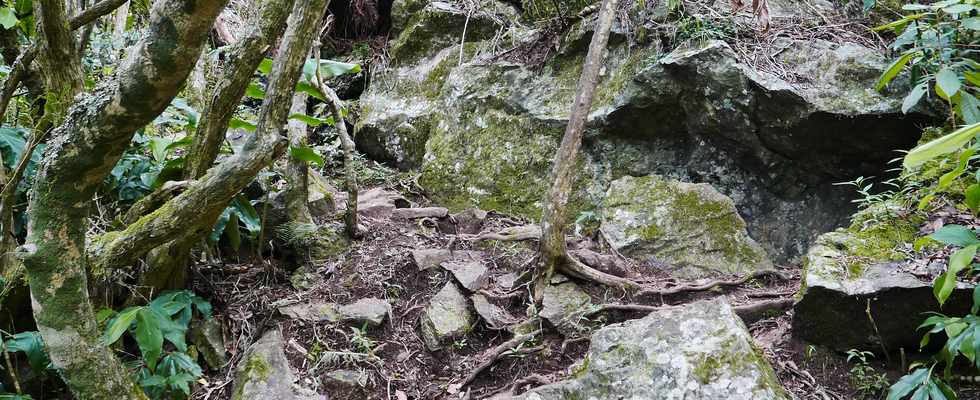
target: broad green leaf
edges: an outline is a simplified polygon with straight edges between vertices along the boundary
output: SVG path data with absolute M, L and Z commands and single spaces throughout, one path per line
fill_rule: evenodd
M 237 216 L 239 221 L 244 224 L 245 228 L 253 239 L 257 237 L 261 229 L 261 219 L 257 211 L 248 199 L 243 195 L 237 195 L 229 205 Z
M 305 93 L 312 97 L 322 101 L 326 101 L 326 98 L 323 94 L 318 88 L 313 85 L 306 82 L 299 82 L 296 87 L 296 91 L 300 92 Z
M 256 99 L 260 99 L 260 100 L 265 98 L 265 91 L 263 87 L 259 84 L 255 82 L 251 82 L 248 86 L 246 90 L 246 96 Z
M 346 74 L 361 72 L 361 67 L 357 64 L 346 63 L 330 60 L 320 60 L 319 67 L 321 77 L 325 80 L 340 76 Z M 303 70 L 304 79 L 308 82 L 313 82 L 315 78 L 317 62 L 317 59 L 309 59 L 304 63 Z
M 882 74 L 876 84 L 875 89 L 879 91 L 883 90 L 902 70 L 914 56 L 917 56 L 920 52 L 910 51 L 901 55 L 898 59 L 894 60 Z
M 5 30 L 14 27 L 18 22 L 14 9 L 9 7 L 2 7 L 0 10 L 0 25 L 2 25 Z
M 264 58 L 260 63 L 257 69 L 257 71 L 264 75 L 268 75 L 271 71 L 273 64 L 273 60 L 269 58 Z
M 151 371 L 155 369 L 157 363 L 162 353 L 163 339 L 164 341 L 160 320 L 165 317 L 161 315 L 152 308 L 146 307 L 137 312 L 136 326 L 133 332 L 133 336 L 143 356 L 143 360 Z
M 230 207 L 226 207 L 225 209 L 219 217 L 208 239 L 210 243 L 218 243 L 221 236 L 226 228 L 228 222 L 232 211 Z
M 254 132 L 257 128 L 255 124 L 236 117 L 233 117 L 229 122 L 229 129 L 242 129 L 250 132 Z
M 976 315 L 979 310 L 980 312 L 980 285 L 976 285 L 974 289 L 972 298 L 973 300 L 973 304 L 971 309 L 971 313 Z
M 872 28 L 872 30 L 878 32 L 886 30 L 891 30 L 898 34 L 911 22 L 922 18 L 928 14 L 925 13 L 919 13 L 915 14 L 908 15 L 898 20 L 879 26 Z
M 955 96 L 960 89 L 962 85 L 956 72 L 946 66 L 938 72 L 936 76 L 936 91 L 939 96 L 947 100 L 953 96 Z
M 946 271 L 937 277 L 935 281 L 933 290 L 936 298 L 942 307 L 955 288 L 957 280 L 957 274 L 971 264 L 977 251 L 977 245 L 971 245 L 958 250 L 950 256 L 949 263 Z
M 324 166 L 324 160 L 322 156 L 316 153 L 313 149 L 308 147 L 304 147 L 290 146 L 290 154 L 293 158 L 320 166 Z
M 980 122 L 980 101 L 975 97 L 964 90 L 959 92 L 958 100 L 956 106 L 958 113 L 966 124 L 972 124 Z
M 961 27 L 972 30 L 980 30 L 980 17 L 974 17 L 970 18 L 963 19 L 960 23 Z
M 143 307 L 139 306 L 135 306 L 131 307 L 128 307 L 111 319 L 107 325 L 105 334 L 103 340 L 106 345 L 109 345 L 116 342 L 130 326 L 136 318 L 137 315 Z
M 318 127 L 328 122 L 324 120 L 309 115 L 297 113 L 289 115 L 289 119 L 297 120 L 302 122 L 309 126 L 314 127 Z
M 23 153 L 27 144 L 25 139 L 26 131 L 18 128 L 0 127 L 0 151 L 2 151 L 3 161 L 4 165 L 9 168 L 13 168 Z
M 241 244 L 241 236 L 239 228 L 238 230 L 239 222 L 238 213 L 234 212 L 230 214 L 228 222 L 229 229 L 225 229 L 225 235 L 227 239 L 233 250 L 237 252 L 240 248 Z
M 942 11 L 948 14 L 959 14 L 968 12 L 972 11 L 977 8 L 973 6 L 968 4 L 956 4 L 943 8 Z
M 965 172 L 971 158 L 976 153 L 976 149 L 971 147 L 963 151 L 959 156 L 959 160 L 956 168 L 942 175 L 938 180 L 936 190 L 943 190 L 947 187 Z
M 980 215 L 980 184 L 971 184 L 965 191 L 965 203 L 974 215 Z
M 921 84 L 915 85 L 903 101 L 902 108 L 902 112 L 906 113 L 919 103 L 921 99 L 928 90 L 928 82 L 922 82 Z
M 938 156 L 959 150 L 980 132 L 980 123 L 960 127 L 955 131 L 913 149 L 905 156 L 903 163 L 904 167 L 909 168 L 914 168 Z
M 863 0 L 863 8 L 865 12 L 867 12 L 874 8 L 875 4 L 875 0 Z
M 898 381 L 890 387 L 886 400 L 902 400 L 915 389 L 923 384 L 929 377 L 930 371 L 924 368 L 919 368 L 904 376 Z
M 942 227 L 928 237 L 945 244 L 963 247 L 975 245 L 980 243 L 975 232 L 963 226 L 954 224 L 950 224 Z
M 11 336 L 5 343 L 7 351 L 14 352 L 21 352 L 25 354 L 32 369 L 36 374 L 41 372 L 49 365 L 49 360 L 45 348 L 43 340 L 39 332 L 35 331 L 28 331 L 26 332 L 20 332 Z

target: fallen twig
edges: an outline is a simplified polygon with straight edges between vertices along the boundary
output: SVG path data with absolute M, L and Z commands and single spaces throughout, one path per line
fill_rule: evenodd
M 466 386 L 471 383 L 480 373 L 488 368 L 492 365 L 506 352 L 513 350 L 542 332 L 543 330 L 539 329 L 529 333 L 521 335 L 516 335 L 511 339 L 491 349 L 485 353 L 484 360 L 473 370 L 458 384 L 457 388 L 461 388 Z

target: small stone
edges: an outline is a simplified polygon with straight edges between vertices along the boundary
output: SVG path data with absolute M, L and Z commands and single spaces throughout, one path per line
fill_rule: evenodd
M 196 347 L 209 367 L 214 370 L 219 370 L 228 362 L 226 354 L 226 350 L 220 321 L 215 318 L 210 318 L 205 320 L 193 322 L 190 331 L 190 340 Z
M 295 385 L 297 378 L 290 367 L 284 351 L 284 341 L 280 331 L 276 329 L 265 333 L 260 340 L 252 345 L 237 366 L 234 390 L 236 400 L 266 400 L 270 399 L 289 400 L 325 400 L 325 396 L 317 395 L 314 391 Z
M 517 282 L 519 275 L 515 273 L 509 272 L 498 276 L 494 278 L 495 281 L 500 288 L 506 290 L 512 290 Z
M 539 315 L 550 322 L 561 333 L 567 337 L 587 330 L 580 323 L 592 308 L 591 296 L 572 282 L 568 281 L 557 285 L 549 285 L 544 289 L 542 297 L 542 308 Z
M 447 261 L 440 264 L 443 268 L 451 272 L 457 281 L 466 289 L 471 292 L 474 292 L 485 287 L 489 280 L 489 271 L 481 262 L 477 261 L 459 262 L 461 261 Z
M 492 303 L 483 295 L 479 294 L 475 294 L 471 298 L 474 308 L 479 316 L 484 320 L 489 328 L 497 330 L 506 328 L 520 321 L 504 309 Z
M 334 389 L 349 390 L 356 390 L 367 387 L 370 383 L 370 374 L 362 370 L 356 370 L 342 369 L 332 371 L 325 374 L 324 379 L 324 384 L 329 387 Z
M 448 282 L 431 300 L 421 319 L 421 326 L 422 336 L 427 348 L 431 351 L 439 350 L 446 342 L 462 337 L 472 329 L 474 322 L 474 317 L 470 309 L 468 300 L 453 282 Z
M 278 311 L 282 314 L 292 319 L 296 319 L 311 322 L 327 321 L 334 322 L 338 322 L 342 320 L 342 316 L 336 304 L 317 301 L 302 303 L 279 307 Z
M 362 298 L 353 303 L 339 307 L 339 311 L 344 321 L 360 326 L 365 324 L 369 327 L 376 327 L 382 325 L 390 310 L 390 306 L 386 301 L 375 298 Z
M 463 250 L 455 251 L 451 251 L 447 249 L 416 249 L 411 251 L 411 255 L 413 260 L 420 271 L 437 267 L 442 263 L 449 260 L 478 261 L 483 259 L 484 254 L 480 251 L 467 251 Z

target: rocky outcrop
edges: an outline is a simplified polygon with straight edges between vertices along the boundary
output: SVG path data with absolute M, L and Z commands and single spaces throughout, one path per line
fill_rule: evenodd
M 463 336 L 471 330 L 476 321 L 470 307 L 469 301 L 453 282 L 448 282 L 430 301 L 421 318 L 420 325 L 423 340 L 430 351 L 439 350 L 446 344 Z
M 542 308 L 539 315 L 549 322 L 561 333 L 566 336 L 573 336 L 581 333 L 588 328 L 582 324 L 587 320 L 588 313 L 593 310 L 592 297 L 573 282 L 569 281 L 564 276 L 557 275 L 552 284 L 544 288 L 542 295 Z
M 858 175 L 878 175 L 894 149 L 912 147 L 919 133 L 916 125 L 926 116 L 900 113 L 900 95 L 881 95 L 873 90 L 875 79 L 888 62 L 883 55 L 854 43 L 781 39 L 775 57 L 781 71 L 749 65 L 730 43 L 710 41 L 659 51 L 668 44 L 642 32 L 652 29 L 652 18 L 667 18 L 653 10 L 658 2 L 645 2 L 647 10 L 630 10 L 636 35 L 625 40 L 622 29 L 616 28 L 586 135 L 580 183 L 572 197 L 572 209 L 582 210 L 600 203 L 610 182 L 621 177 L 656 174 L 687 182 L 708 183 L 732 199 L 747 223 L 749 232 L 776 261 L 800 256 L 816 233 L 838 227 L 853 210 L 846 189 L 831 185 Z M 362 119 L 358 121 L 358 147 L 371 157 L 402 169 L 418 168 L 423 172 L 420 181 L 437 202 L 455 211 L 474 206 L 530 216 L 537 216 L 551 161 L 567 119 L 592 21 L 588 19 L 570 28 L 540 69 L 506 61 L 509 57 L 490 57 L 492 44 L 476 34 L 463 38 L 463 64 L 459 63 L 460 35 L 451 42 L 403 33 L 397 41 L 423 50 L 420 58 L 398 64 L 376 79 L 362 98 Z M 416 17 L 439 25 L 441 11 L 432 7 Z M 514 27 L 510 35 L 528 40 L 535 34 Z M 792 13 L 794 7 L 775 8 L 780 15 Z
M 382 324 L 390 311 L 390 305 L 384 300 L 373 298 L 362 298 L 353 303 L 342 305 L 320 301 L 312 301 L 279 307 L 278 311 L 289 318 L 311 322 L 341 322 L 356 326 L 378 327 Z
M 326 400 L 326 398 L 311 390 L 300 387 L 295 384 L 297 378 L 291 369 L 284 353 L 282 333 L 278 330 L 272 330 L 263 335 L 261 339 L 250 347 L 236 368 L 234 388 L 232 400 L 266 400 L 270 399 L 287 400 Z
M 972 304 L 973 286 L 960 283 L 941 310 L 933 292 L 931 278 L 918 276 L 904 262 L 866 256 L 869 246 L 881 246 L 866 242 L 869 237 L 842 230 L 822 235 L 804 258 L 804 280 L 799 300 L 794 308 L 793 328 L 794 334 L 807 341 L 841 351 L 859 349 L 877 352 L 884 348 L 892 352 L 901 348 L 916 350 L 924 332 L 917 329 L 926 317 L 926 312 L 940 312 L 947 315 L 968 315 Z M 940 272 L 946 267 L 941 263 L 933 266 Z
M 600 214 L 601 228 L 613 246 L 624 254 L 649 266 L 665 269 L 676 277 L 697 278 L 720 274 L 743 275 L 773 267 L 765 251 L 748 234 L 745 223 L 738 213 L 731 199 L 723 195 L 707 184 L 688 184 L 651 175 L 643 177 L 624 177 L 612 182 Z
M 746 328 L 727 303 L 721 300 L 708 300 L 670 308 L 652 313 L 646 317 L 604 327 L 593 334 L 589 350 L 584 360 L 574 367 L 571 379 L 533 389 L 515 398 L 522 400 L 598 399 L 641 399 L 658 400 L 677 399 L 700 400 L 764 400 L 789 399 L 771 367 L 754 344 Z

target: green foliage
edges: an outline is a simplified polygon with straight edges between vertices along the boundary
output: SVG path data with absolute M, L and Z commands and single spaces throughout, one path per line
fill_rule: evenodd
M 138 379 L 145 392 L 154 399 L 184 399 L 190 395 L 190 383 L 202 376 L 201 368 L 187 353 L 186 334 L 195 309 L 203 318 L 211 318 L 211 304 L 187 290 L 165 292 L 145 306 L 135 306 L 127 308 L 115 315 L 106 325 L 103 341 L 108 346 L 120 340 L 127 331 L 139 347 L 143 365 L 138 372 Z
M 869 359 L 874 357 L 873 353 L 866 351 L 861 351 L 854 349 L 847 351 L 847 362 L 855 364 L 850 370 L 849 379 L 852 387 L 856 390 L 857 399 L 862 400 L 877 399 L 889 387 L 889 383 L 885 374 L 877 372 L 869 363 Z
M 27 331 L 18 333 L 10 336 L 4 343 L 7 352 L 19 352 L 24 353 L 32 369 L 37 372 L 42 372 L 50 366 L 50 361 L 46 352 L 44 343 L 38 331 Z
M 980 101 L 976 98 L 980 84 L 980 64 L 976 60 L 974 46 L 980 26 L 980 18 L 973 15 L 978 9 L 971 0 L 944 0 L 929 4 L 908 3 L 902 8 L 913 13 L 890 23 L 874 28 L 877 31 L 893 31 L 897 36 L 891 45 L 892 49 L 900 52 L 900 56 L 883 72 L 876 86 L 876 90 L 882 90 L 903 71 L 908 70 L 912 86 L 903 103 L 903 112 L 907 112 L 921 101 L 932 86 L 934 93 L 950 106 L 951 123 L 975 124 L 980 121 Z
M 954 391 L 941 379 L 934 377 L 931 368 L 917 368 L 907 375 L 903 377 L 895 384 L 891 386 L 886 400 L 900 400 L 905 398 L 910 395 L 912 400 L 953 400 L 958 399 Z
M 241 240 L 240 229 L 244 229 L 249 240 L 256 240 L 261 230 L 261 218 L 250 201 L 244 195 L 238 194 L 229 204 L 222 213 L 215 225 L 209 237 L 210 242 L 217 243 L 223 235 L 228 238 L 230 244 L 236 250 L 240 248 Z

